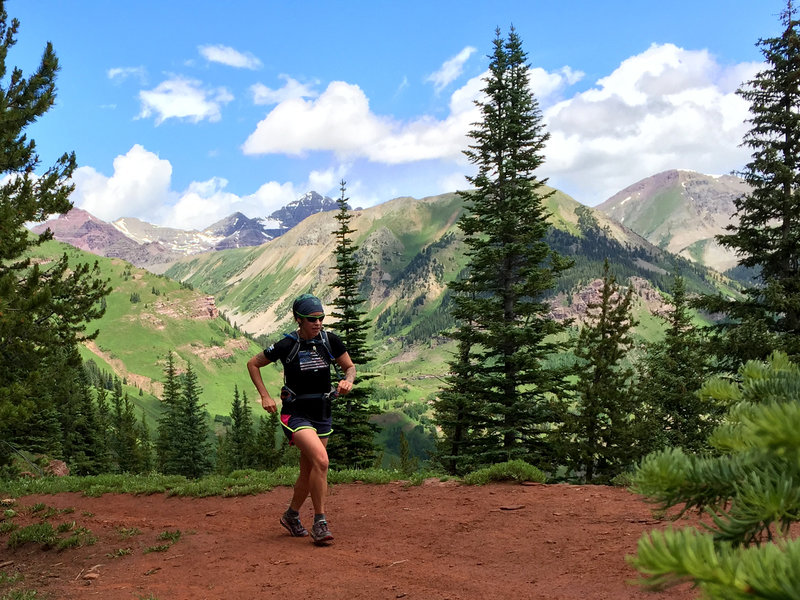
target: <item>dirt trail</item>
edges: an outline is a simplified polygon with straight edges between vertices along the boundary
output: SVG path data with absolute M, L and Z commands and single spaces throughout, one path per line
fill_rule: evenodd
M 654 518 L 648 505 L 624 489 L 595 486 L 494 484 L 480 487 L 431 480 L 420 486 L 353 484 L 331 486 L 328 504 L 329 523 L 336 539 L 329 547 L 316 547 L 306 538 L 292 538 L 277 523 L 291 493 L 285 486 L 257 496 L 222 498 L 112 495 L 90 498 L 75 494 L 23 497 L 17 506 L 30 506 L 35 503 L 75 511 L 50 518 L 53 525 L 72 519 L 91 530 L 98 540 L 94 545 L 58 552 L 29 544 L 10 551 L 6 546 L 7 534 L 0 537 L 0 563 L 6 573 L 22 572 L 25 589 L 35 589 L 53 599 L 145 599 L 174 600 L 284 598 L 363 600 L 387 599 L 444 600 L 481 600 L 487 598 L 546 600 L 687 600 L 695 596 L 688 586 L 654 595 L 629 583 L 638 574 L 625 562 L 643 532 L 668 525 Z M 164 543 L 158 535 L 180 529 L 180 539 L 163 552 L 144 551 Z M 304 507 L 303 519 L 310 525 L 310 508 Z M 138 529 L 142 533 L 125 539 L 123 533 Z

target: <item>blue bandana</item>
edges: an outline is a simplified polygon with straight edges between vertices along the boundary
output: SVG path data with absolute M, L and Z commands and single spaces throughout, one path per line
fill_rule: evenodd
M 314 313 L 320 313 L 325 311 L 319 298 L 310 294 L 303 294 L 294 301 L 293 306 L 293 312 L 295 316 L 308 316 Z

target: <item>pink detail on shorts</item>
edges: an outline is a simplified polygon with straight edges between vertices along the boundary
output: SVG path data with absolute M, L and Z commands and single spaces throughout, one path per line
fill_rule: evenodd
M 281 421 L 288 429 L 288 423 L 291 416 L 287 414 L 283 414 L 279 416 Z

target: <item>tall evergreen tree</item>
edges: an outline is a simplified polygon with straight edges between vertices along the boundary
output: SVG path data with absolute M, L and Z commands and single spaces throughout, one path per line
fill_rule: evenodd
M 334 308 L 332 315 L 337 320 L 331 327 L 342 339 L 353 362 L 362 368 L 374 358 L 366 340 L 370 322 L 364 317 L 367 313 L 362 307 L 365 301 L 359 292 L 361 285 L 361 267 L 355 254 L 359 247 L 352 242 L 352 235 L 356 231 L 350 227 L 351 216 L 346 195 L 346 182 L 341 180 L 340 187 L 341 196 L 337 201 L 339 209 L 335 217 L 340 227 L 334 232 L 337 242 L 335 253 L 336 263 L 334 267 L 337 276 L 332 286 L 339 291 L 332 301 Z M 371 389 L 366 383 L 371 377 L 362 371 L 359 375 L 359 383 L 348 395 L 335 399 L 332 410 L 336 431 L 328 446 L 328 453 L 331 464 L 335 467 L 349 467 L 354 468 L 372 466 L 377 454 L 377 447 L 373 439 L 378 428 L 369 419 L 379 411 L 370 403 Z
M 254 463 L 254 468 L 265 470 L 273 470 L 282 465 L 286 451 L 285 438 L 281 430 L 278 413 L 271 413 L 266 416 L 262 415 L 259 419 L 255 440 Z
M 720 410 L 716 403 L 711 403 L 697 393 L 712 371 L 711 359 L 697 329 L 693 324 L 684 279 L 676 274 L 671 291 L 670 308 L 666 316 L 667 329 L 663 340 L 649 344 L 645 355 L 639 367 L 640 374 L 637 395 L 641 404 L 646 407 L 646 418 L 651 424 L 651 434 L 647 450 L 653 451 L 668 447 L 680 447 L 690 451 L 698 451 L 706 447 L 708 436 L 717 423 L 715 416 Z
M 156 465 L 160 472 L 170 474 L 178 472 L 177 455 L 177 447 L 174 442 L 180 434 L 179 430 L 180 394 L 180 380 L 175 363 L 175 356 L 170 350 L 166 357 L 166 363 L 164 369 L 165 378 L 162 399 L 162 409 L 157 428 L 156 455 L 157 460 Z
M 172 441 L 174 448 L 175 473 L 191 478 L 197 478 L 210 472 L 213 466 L 210 441 L 211 433 L 200 399 L 202 391 L 198 384 L 197 377 L 189 362 L 185 373 L 182 378 L 181 392 L 177 414 L 177 429 L 173 432 Z
M 577 359 L 577 396 L 574 408 L 565 419 L 563 433 L 568 442 L 567 456 L 574 472 L 583 472 L 585 480 L 590 483 L 599 480 L 608 482 L 642 455 L 637 455 L 635 409 L 633 397 L 629 390 L 634 370 L 624 361 L 633 344 L 631 330 L 636 324 L 631 311 L 633 288 L 621 291 L 606 259 L 599 301 L 587 304 L 587 323 L 581 328 L 575 352 Z
M 69 357 L 70 353 L 57 352 L 73 346 L 86 337 L 85 324 L 103 313 L 98 303 L 108 291 L 106 283 L 100 280 L 97 265 L 69 265 L 66 255 L 46 266 L 33 263 L 26 252 L 52 238 L 51 232 L 31 236 L 24 224 L 44 222 L 50 215 L 68 212 L 72 207 L 69 196 L 73 188 L 69 181 L 76 166 L 75 153 L 65 153 L 47 170 L 37 176 L 40 161 L 34 140 L 27 138 L 26 129 L 47 112 L 55 101 L 55 79 L 59 67 L 52 45 L 48 43 L 36 70 L 26 79 L 19 68 L 9 70 L 6 64 L 9 51 L 15 43 L 19 25 L 16 19 L 9 21 L 4 2 L 0 1 L 0 119 L 4 125 L 0 129 L 0 198 L 0 441 L 0 465 L 8 461 L 14 447 L 38 452 L 62 437 L 58 429 L 58 400 L 49 391 L 53 373 L 62 371 L 58 357 Z M 40 425 L 55 426 L 57 430 L 39 429 Z M 43 373 L 47 361 L 51 371 Z M 50 439 L 36 440 L 41 435 Z
M 560 272 L 569 267 L 569 262 L 552 250 L 544 239 L 548 229 L 545 181 L 535 174 L 544 161 L 543 151 L 547 138 L 539 105 L 529 88 L 529 69 L 519 36 L 513 27 L 505 41 L 497 29 L 482 101 L 477 102 L 483 118 L 470 133 L 473 142 L 464 154 L 477 168 L 477 175 L 468 178 L 474 190 L 461 193 L 467 209 L 459 223 L 467 246 L 468 270 L 466 278 L 451 282 L 455 317 L 459 320 L 464 339 L 469 335 L 470 357 L 462 363 L 474 365 L 473 381 L 462 399 L 470 412 L 487 416 L 469 432 L 476 445 L 472 458 L 479 463 L 494 463 L 522 457 L 537 462 L 548 462 L 552 447 L 547 437 L 556 414 L 553 404 L 561 385 L 563 375 L 546 368 L 544 360 L 561 347 L 554 339 L 565 327 L 549 318 L 545 296 L 551 291 Z M 457 381 L 450 391 L 459 393 Z
M 153 447 L 150 430 L 147 421 L 144 409 L 141 409 L 141 417 L 137 431 L 137 455 L 139 472 L 146 473 L 153 471 L 154 467 Z
M 137 473 L 142 471 L 141 457 L 139 449 L 139 433 L 137 421 L 127 392 L 123 392 L 122 383 L 119 378 L 115 378 L 111 400 L 112 438 L 112 451 L 119 471 L 125 473 Z
M 745 299 L 732 302 L 719 297 L 705 298 L 702 305 L 707 309 L 726 313 L 735 324 L 746 327 L 739 332 L 739 343 L 726 349 L 737 353 L 738 362 L 752 358 L 763 359 L 774 344 L 795 355 L 800 354 L 800 33 L 793 3 L 789 2 L 780 19 L 784 29 L 781 36 L 758 40 L 767 67 L 738 90 L 739 95 L 750 102 L 750 128 L 742 143 L 752 150 L 751 160 L 740 174 L 753 190 L 734 201 L 739 224 L 728 226 L 729 234 L 718 236 L 719 243 L 738 252 L 741 265 L 756 269 L 760 284 L 747 290 Z M 752 333 L 743 340 L 743 333 Z
M 235 386 L 230 416 L 231 420 L 231 427 L 225 436 L 224 453 L 224 461 L 226 465 L 226 470 L 230 471 L 255 467 L 255 461 L 254 450 L 256 433 L 253 426 L 252 415 L 246 397 L 241 397 L 237 386 Z
M 473 344 L 473 328 L 471 323 L 462 322 L 461 327 L 451 334 L 457 341 L 457 350 L 453 359 L 449 364 L 449 372 L 445 379 L 445 385 L 439 392 L 433 402 L 435 420 L 442 433 L 437 442 L 436 460 L 451 474 L 463 475 L 477 468 L 476 455 L 481 455 L 482 439 L 473 433 L 481 430 L 481 424 L 486 421 L 480 404 L 471 401 L 475 394 L 481 393 L 481 384 L 473 377 L 477 364 L 471 351 Z
M 69 466 L 72 473 L 76 475 L 92 475 L 110 471 L 111 467 L 104 438 L 104 433 L 101 427 L 88 376 L 82 365 L 76 348 L 71 348 L 73 370 L 59 373 L 58 381 L 60 390 L 61 402 L 58 410 L 63 438 L 63 458 Z

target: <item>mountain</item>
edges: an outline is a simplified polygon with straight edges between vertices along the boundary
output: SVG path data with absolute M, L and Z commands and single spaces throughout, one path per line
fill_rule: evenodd
M 662 249 L 723 272 L 737 264 L 737 257 L 731 250 L 721 247 L 715 240 L 715 236 L 724 233 L 727 225 L 736 224 L 734 199 L 749 192 L 750 188 L 742 179 L 731 175 L 717 176 L 705 175 L 690 171 L 670 170 L 644 179 L 622 190 L 596 207 L 615 220 L 631 229 Z
M 262 220 L 249 218 L 239 211 L 211 225 L 202 232 L 211 238 L 218 240 L 213 247 L 214 250 L 219 250 L 251 246 L 257 246 L 276 237 L 266 232 Z
M 39 234 L 50 228 L 55 239 L 80 249 L 97 255 L 115 258 L 122 258 L 135 265 L 150 265 L 158 263 L 170 263 L 181 256 L 162 244 L 154 241 L 136 242 L 113 225 L 101 220 L 84 210 L 74 208 L 67 213 L 32 228 L 33 232 Z
M 121 218 L 109 224 L 78 208 L 38 226 L 32 230 L 39 234 L 49 227 L 53 232 L 56 239 L 101 256 L 118 257 L 156 273 L 163 272 L 169 264 L 183 256 L 210 251 L 253 246 L 257 246 L 282 235 L 310 215 L 339 208 L 336 201 L 312 191 L 305 194 L 301 198 L 274 212 L 267 218 L 250 218 L 238 211 L 201 231 L 164 227 L 148 223 L 137 218 L 127 217 Z
M 338 209 L 338 205 L 336 201 L 328 197 L 323 196 L 313 191 L 309 191 L 297 200 L 272 213 L 268 219 L 278 224 L 277 228 L 269 231 L 280 232 L 272 237 L 277 237 L 295 226 L 313 214 L 330 211 Z
M 98 336 L 80 349 L 84 361 L 91 361 L 100 370 L 118 376 L 127 386 L 131 401 L 144 410 L 152 426 L 160 411 L 159 399 L 162 394 L 165 359 L 168 352 L 173 352 L 180 373 L 190 362 L 204 391 L 203 402 L 212 417 L 229 414 L 235 385 L 241 391 L 247 390 L 252 400 L 252 386 L 244 364 L 260 349 L 255 343 L 230 325 L 220 315 L 213 297 L 191 287 L 133 266 L 122 259 L 97 256 L 58 241 L 50 241 L 29 251 L 31 258 L 40 265 L 47 265 L 66 253 L 71 265 L 98 262 L 102 279 L 108 279 L 111 292 L 103 301 L 106 308 L 104 316 L 89 324 L 88 331 L 100 330 Z M 277 383 L 277 374 L 265 373 L 265 377 Z
M 457 221 L 463 210 L 463 201 L 455 193 L 420 199 L 398 198 L 367 209 L 352 211 L 353 242 L 358 246 L 357 257 L 363 268 L 362 294 L 367 300 L 366 308 L 375 323 L 375 338 L 388 347 L 398 341 L 406 347 L 436 338 L 441 330 L 451 325 L 447 282 L 458 276 L 466 265 L 465 249 Z M 165 274 L 215 296 L 220 308 L 232 322 L 253 335 L 271 334 L 289 326 L 290 301 L 301 293 L 311 291 L 329 303 L 333 296 L 335 232 L 338 225 L 332 212 L 312 215 L 282 236 L 256 248 L 244 248 L 182 258 L 168 269 Z M 583 205 L 557 190 L 548 200 L 553 226 L 548 242 L 561 253 L 575 258 L 576 265 L 560 278 L 552 300 L 554 314 L 564 317 L 572 316 L 575 295 L 601 275 L 604 258 L 608 257 L 618 278 L 623 282 L 638 276 L 643 297 L 669 290 L 673 273 L 680 267 L 690 290 L 712 292 L 728 285 L 723 277 L 664 251 L 600 211 Z

